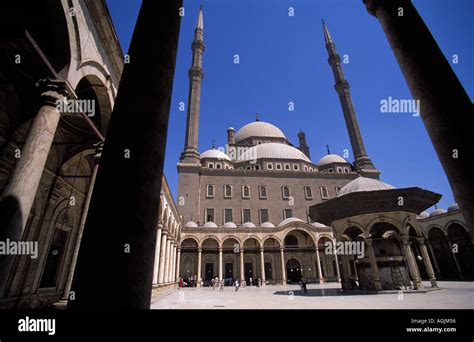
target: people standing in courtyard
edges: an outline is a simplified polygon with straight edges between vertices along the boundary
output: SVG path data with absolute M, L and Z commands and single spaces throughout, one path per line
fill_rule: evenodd
M 235 285 L 235 291 L 237 292 L 239 290 L 240 286 L 239 280 L 237 279 L 236 278 Z
M 252 286 L 252 280 L 253 280 L 251 276 L 249 279 L 249 286 Z
M 224 280 L 220 280 L 219 283 L 219 287 L 220 285 L 219 290 L 221 292 L 223 292 L 224 288 Z
M 215 279 L 213 279 L 215 278 L 211 279 L 211 285 L 214 291 L 215 289 Z

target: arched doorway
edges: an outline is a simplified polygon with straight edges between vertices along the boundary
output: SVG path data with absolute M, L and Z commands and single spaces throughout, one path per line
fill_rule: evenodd
M 295 258 L 291 258 L 287 261 L 286 265 L 288 282 L 291 283 L 297 283 L 300 281 L 302 277 L 301 266 L 300 262 L 296 259 Z
M 181 249 L 180 264 L 180 272 L 179 276 L 182 278 L 185 283 L 191 286 L 192 282 L 190 280 L 196 278 L 197 274 L 198 245 L 196 241 L 192 238 L 185 238 L 180 245 Z
M 202 243 L 202 257 L 201 274 L 197 277 L 203 279 L 205 286 L 209 284 L 213 278 L 219 277 L 219 245 L 218 241 L 213 238 L 206 238 Z
M 302 277 L 306 283 L 315 283 L 318 279 L 316 249 L 314 239 L 309 234 L 309 233 L 301 229 L 291 230 L 285 237 L 284 242 L 284 250 L 286 263 L 287 279 L 288 283 L 298 282 Z M 299 265 L 295 268 L 288 269 L 288 261 L 292 259 L 298 260 Z M 299 270 L 295 271 L 297 267 Z
M 254 238 L 249 238 L 244 241 L 243 247 L 244 253 L 244 272 L 245 280 L 247 285 L 255 285 L 257 280 L 261 274 L 260 264 L 259 260 L 260 254 L 260 244 L 258 240 Z
M 267 283 L 271 284 L 282 283 L 283 279 L 282 269 L 285 267 L 282 263 L 280 252 L 280 244 L 278 240 L 272 237 L 269 237 L 264 242 L 264 258 L 265 278 Z
M 224 282 L 226 286 L 232 286 L 234 281 L 239 278 L 240 274 L 240 264 L 239 260 L 240 254 L 240 245 L 236 238 L 229 237 L 223 241 L 222 245 L 223 259 L 223 274 Z

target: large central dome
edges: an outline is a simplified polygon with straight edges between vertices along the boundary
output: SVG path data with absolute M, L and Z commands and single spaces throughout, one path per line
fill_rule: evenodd
M 250 137 L 259 137 L 276 138 L 280 138 L 287 139 L 283 132 L 277 127 L 269 123 L 260 121 L 256 121 L 248 124 L 244 126 L 236 132 L 235 136 L 235 140 L 237 143 L 242 141 Z
M 254 160 L 255 159 L 288 159 L 304 161 L 310 163 L 312 163 L 307 156 L 302 152 L 294 147 L 286 144 L 280 143 L 266 143 L 258 145 L 252 147 L 247 150 L 238 158 L 238 162 Z

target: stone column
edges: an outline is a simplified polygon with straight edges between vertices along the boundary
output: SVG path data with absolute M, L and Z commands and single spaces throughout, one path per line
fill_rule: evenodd
M 324 282 L 322 274 L 321 265 L 320 257 L 319 253 L 319 249 L 320 248 L 316 247 L 316 255 L 317 265 L 318 279 L 320 284 L 323 284 Z
M 409 236 L 402 236 L 403 247 L 405 252 L 406 259 L 410 274 L 413 280 L 414 285 L 415 289 L 419 289 L 423 287 L 419 274 L 419 272 L 412 250 L 410 246 Z
M 337 253 L 335 252 L 334 254 L 335 256 L 336 271 L 337 275 L 337 279 L 338 283 L 341 283 L 341 276 L 339 267 L 339 263 Z M 333 243 L 334 249 L 336 245 L 336 240 L 334 240 Z M 334 250 L 336 251 L 336 249 Z M 349 273 L 350 275 L 350 272 Z
M 369 13 L 375 16 L 379 21 L 397 60 L 401 70 L 414 99 L 419 100 L 421 117 L 449 181 L 457 202 L 462 210 L 472 237 L 474 237 L 474 193 L 465 189 L 474 189 L 474 175 L 471 168 L 474 142 L 472 132 L 472 102 L 423 20 L 410 0 L 363 0 Z M 404 11 L 400 16 L 400 9 Z
M 266 285 L 265 271 L 264 264 L 264 249 L 262 246 L 260 250 L 261 269 L 261 285 L 264 286 Z
M 432 287 L 437 287 L 437 284 L 435 276 L 433 269 L 427 249 L 425 243 L 425 239 L 423 238 L 417 238 L 420 248 L 425 267 L 431 283 Z
M 164 283 L 168 283 L 169 281 L 170 265 L 170 261 L 171 243 L 171 239 L 169 235 L 167 236 L 166 247 L 165 263 L 164 276 Z
M 98 169 L 103 143 L 100 143 L 96 150 L 94 157 L 95 164 L 92 173 L 87 194 L 84 203 L 81 215 L 80 225 L 79 226 L 76 241 L 75 241 L 73 254 L 65 288 L 62 299 L 68 299 L 72 284 L 73 278 L 81 243 L 84 228 L 87 217 L 88 212 L 94 186 Z
M 449 249 L 455 264 L 457 270 L 460 278 L 462 281 L 464 277 L 463 276 L 461 267 L 456 255 L 457 254 L 453 252 L 453 243 L 449 240 L 451 239 L 447 238 L 447 241 Z
M 168 233 L 165 229 L 163 232 L 162 230 L 161 245 L 160 256 L 159 271 L 158 280 L 158 284 L 162 284 L 164 283 L 165 275 L 165 263 L 166 259 L 167 241 L 167 235 Z
M 98 310 L 118 311 L 123 310 L 149 309 L 151 300 L 155 249 L 159 206 L 171 99 L 181 18 L 179 9 L 182 5 L 182 0 L 164 1 L 143 0 L 141 5 L 128 52 L 132 59 L 131 63 L 125 64 L 107 133 L 104 149 L 86 224 L 72 287 L 76 294 L 76 300 L 68 302 L 68 309 L 79 311 Z M 124 246 L 130 246 L 130 253 L 124 253 Z
M 159 219 L 157 226 L 158 227 L 157 232 L 156 242 L 155 257 L 154 265 L 153 280 L 153 284 L 158 284 L 158 275 L 160 262 L 161 242 L 161 238 L 163 226 L 163 221 Z
M 240 275 L 241 281 L 242 283 L 245 279 L 244 268 L 244 251 L 242 248 L 240 251 Z
M 173 249 L 172 264 L 171 281 L 172 282 L 174 283 L 176 280 L 176 256 L 177 246 L 175 241 L 173 244 Z
M 178 245 L 177 251 L 176 264 L 176 270 L 175 277 L 176 281 L 179 281 L 180 275 L 180 257 L 181 249 Z
M 200 283 L 199 280 L 202 279 L 201 270 L 201 265 L 202 249 L 200 248 L 198 248 L 198 250 L 197 273 L 196 282 L 197 280 L 198 284 Z
M 223 276 L 222 262 L 223 262 L 222 258 L 223 256 L 223 252 L 222 247 L 219 247 L 219 280 L 221 280 L 223 279 L 222 275 Z
M 436 269 L 436 272 L 439 274 L 441 274 L 441 270 L 440 270 L 436 256 L 433 249 L 432 248 L 431 244 L 428 239 L 426 244 L 430 250 L 431 254 L 433 258 L 433 262 Z
M 67 94 L 64 87 L 64 82 L 56 80 L 40 82 L 43 89 L 41 96 L 41 106 L 37 114 L 32 120 L 20 157 L 16 162 L 8 183 L 5 187 L 1 204 L 2 209 L 0 220 L 0 241 L 10 240 L 15 241 L 21 240 L 37 191 L 60 118 L 59 103 L 63 103 Z M 13 256 L 0 256 L 0 295 L 1 295 L 9 275 L 14 258 Z
M 376 260 L 375 255 L 373 248 L 373 243 L 372 239 L 365 239 L 366 244 L 367 246 L 367 250 L 371 267 L 372 275 L 373 273 L 374 285 L 376 290 L 382 290 L 382 286 L 378 267 Z
M 284 248 L 280 248 L 281 264 L 282 277 L 283 285 L 286 285 L 287 281 L 286 275 L 285 262 L 284 252 Z

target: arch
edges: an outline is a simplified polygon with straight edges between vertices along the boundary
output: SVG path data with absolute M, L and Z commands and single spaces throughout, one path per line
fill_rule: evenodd
M 377 218 L 377 219 L 373 220 L 368 226 L 366 231 L 364 235 L 364 237 L 369 238 L 369 237 L 373 238 L 375 236 L 380 236 L 380 237 L 388 231 L 396 231 L 400 236 L 403 235 L 403 230 L 401 226 L 395 221 L 391 219 L 389 220 Z M 378 231 L 375 230 L 376 227 Z
M 226 240 L 232 239 L 236 240 L 239 244 L 240 245 L 242 245 L 241 239 L 234 235 L 229 235 L 225 236 L 222 240 L 222 245 L 224 244 Z
M 195 245 L 196 243 L 196 248 L 200 247 L 199 246 L 199 241 L 196 237 L 191 235 L 186 235 L 188 236 L 183 237 L 179 244 L 180 248 L 182 246 L 183 242 L 187 241 L 185 240 L 190 240 L 194 241 Z
M 242 241 L 242 248 L 244 248 L 244 246 L 247 240 L 251 239 L 255 239 L 258 243 L 259 247 L 260 247 L 264 246 L 262 245 L 262 241 L 257 236 L 253 235 L 249 235 L 244 239 Z
M 402 234 L 403 236 L 403 228 L 400 223 L 393 219 L 385 216 L 381 217 L 379 217 L 375 218 L 368 223 L 366 228 L 365 231 L 364 238 L 368 238 L 371 231 L 373 227 L 374 226 L 379 223 L 386 223 L 391 225 L 395 227 L 401 236 Z
M 314 236 L 307 230 L 303 228 L 297 227 L 293 228 L 291 228 L 285 232 L 284 236 L 282 240 L 284 241 L 287 235 L 295 231 L 297 231 L 303 234 L 303 235 L 305 234 L 309 236 L 312 240 L 313 243 L 316 247 L 316 240 Z
M 262 246 L 265 246 L 265 242 L 270 239 L 273 239 L 277 241 L 280 247 L 282 247 L 282 242 L 280 238 L 274 235 L 268 235 L 264 237 L 262 241 Z
M 221 247 L 221 243 L 218 237 L 217 237 L 213 235 L 208 235 L 201 238 L 199 246 L 201 249 L 203 245 L 207 240 L 213 240 L 217 243 L 218 247 Z
M 426 229 L 428 238 L 429 238 L 431 231 L 434 230 L 434 232 L 438 232 L 436 231 L 439 230 L 445 238 L 446 236 L 447 238 L 447 233 L 443 227 L 441 225 L 437 224 L 430 224 Z

